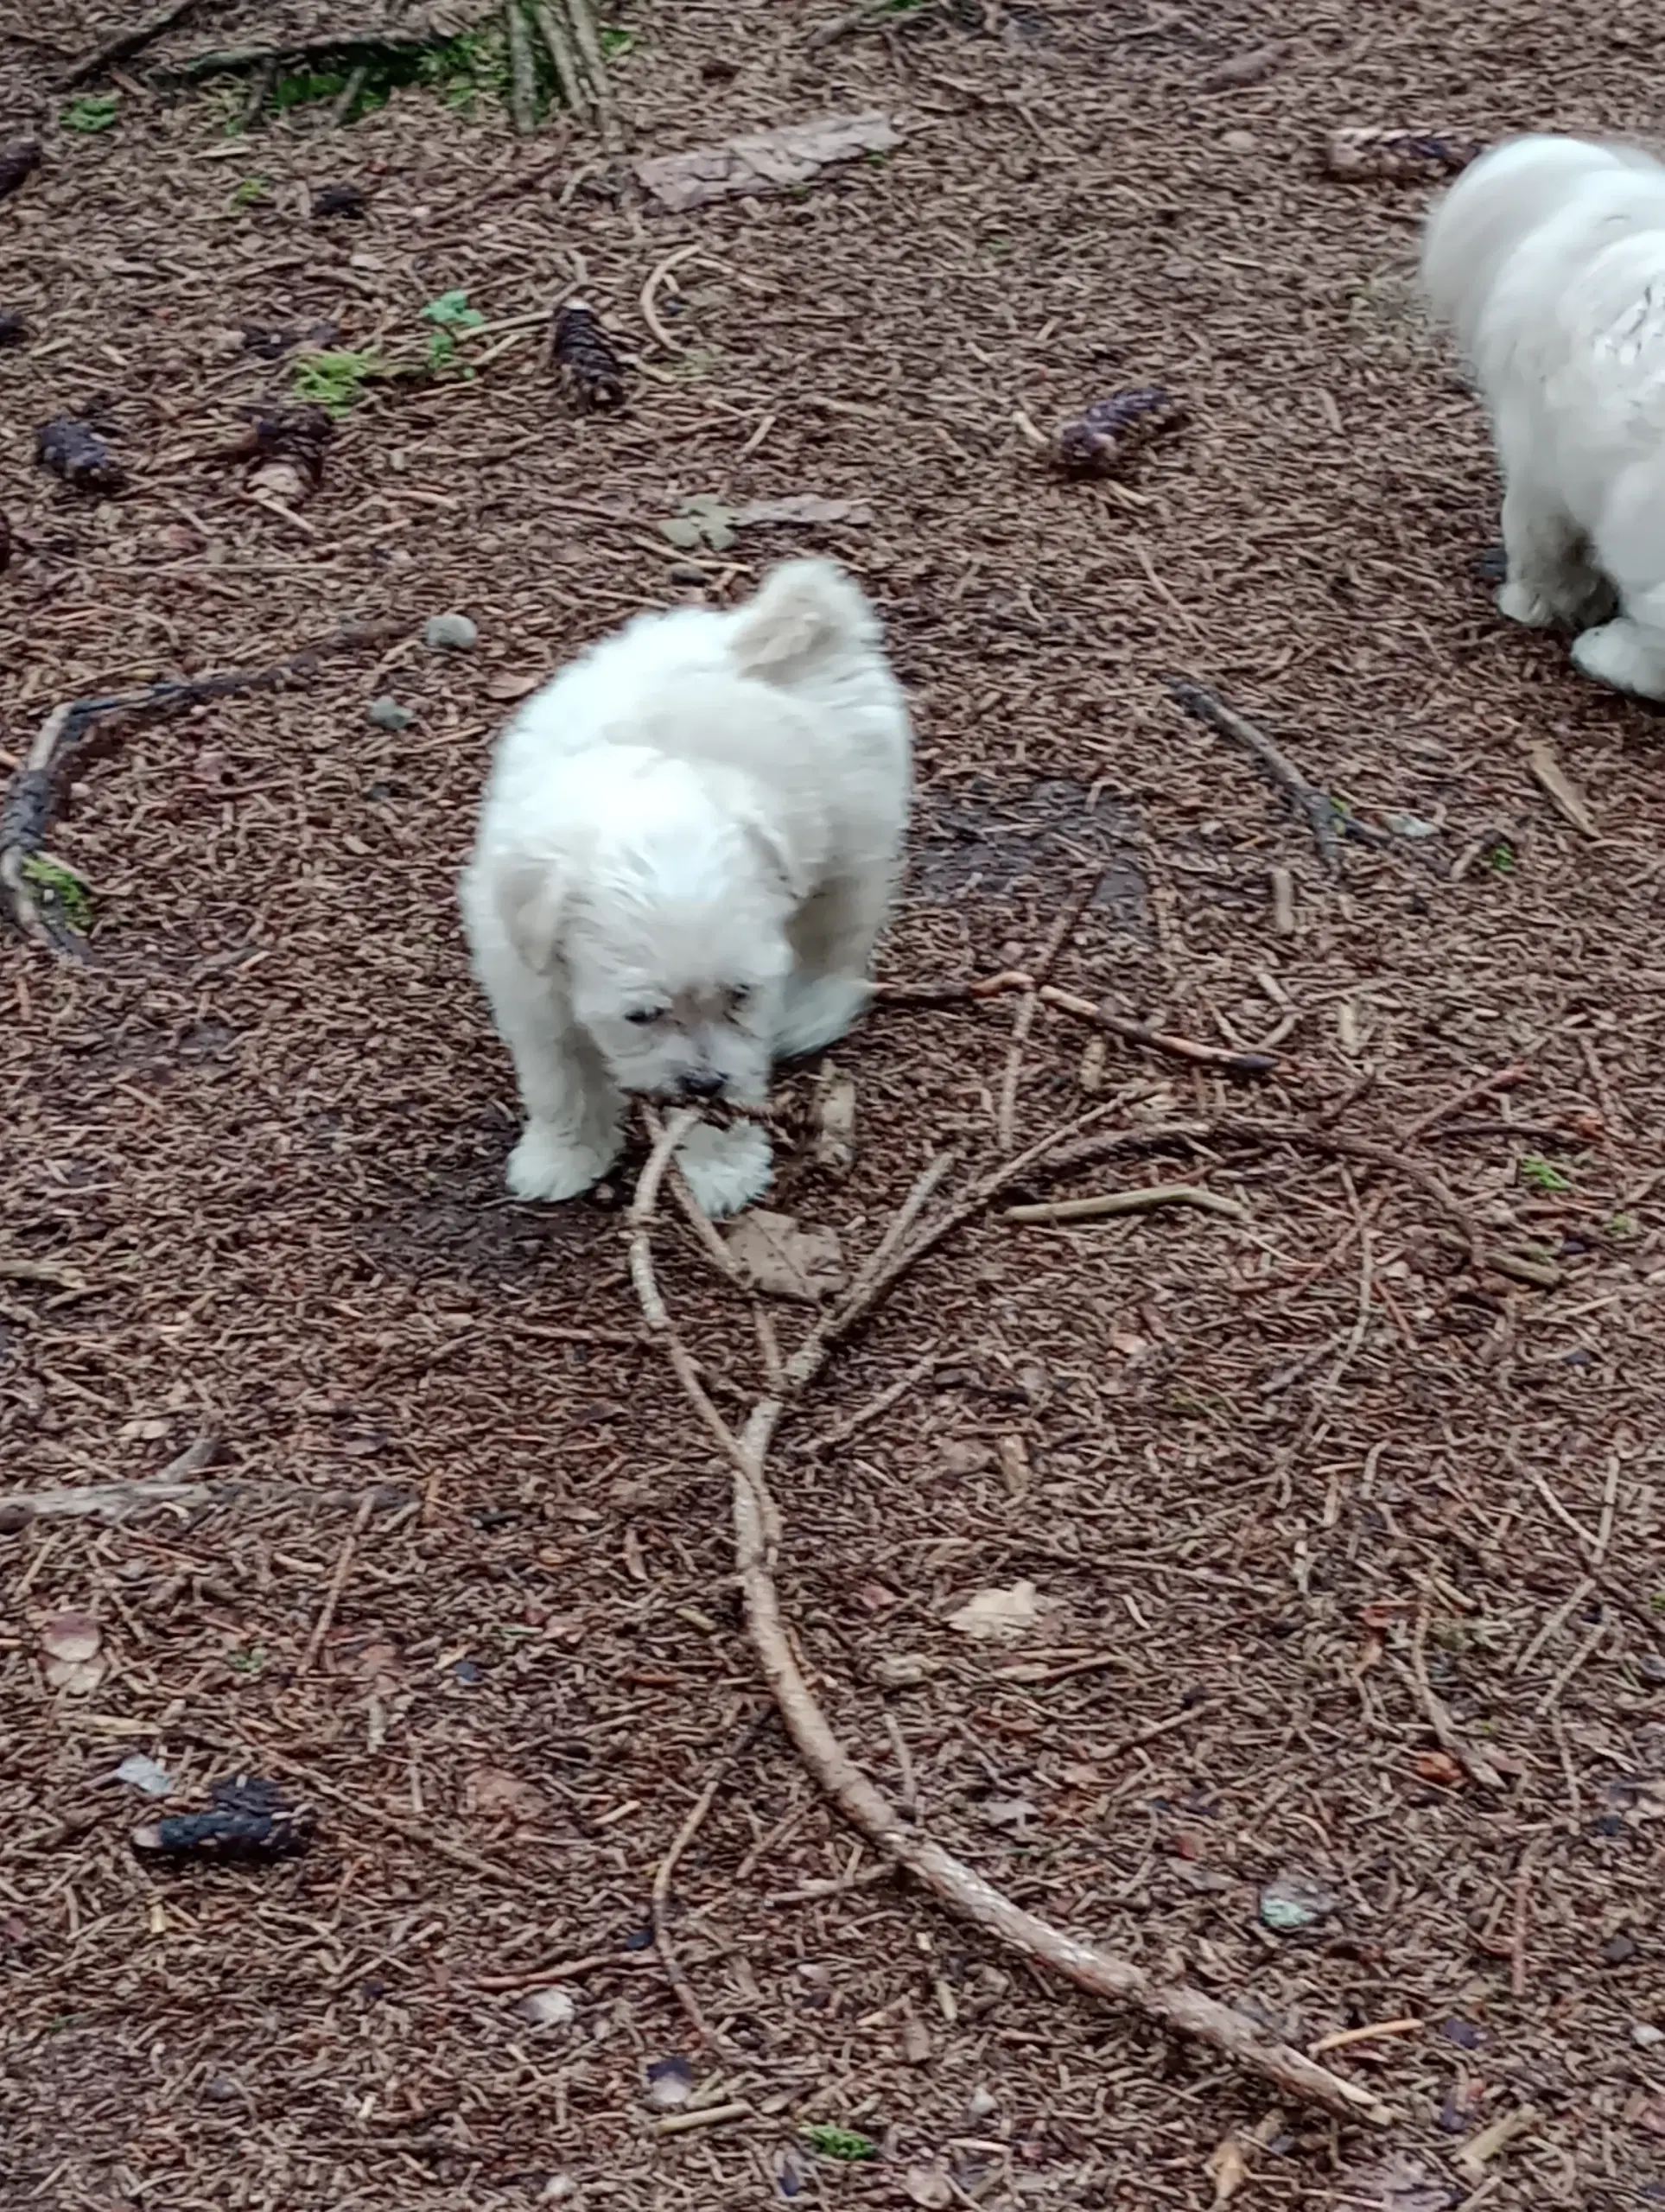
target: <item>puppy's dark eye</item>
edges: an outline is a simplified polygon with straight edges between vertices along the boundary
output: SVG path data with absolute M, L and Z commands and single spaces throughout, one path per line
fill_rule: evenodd
M 625 1018 L 634 1026 L 647 1026 L 654 1023 L 661 1018 L 662 1010 L 658 1008 L 639 1008 L 630 1011 Z
M 737 1012 L 743 1010 L 749 1002 L 753 995 L 749 987 L 730 987 L 727 994 L 728 1001 L 731 1011 Z

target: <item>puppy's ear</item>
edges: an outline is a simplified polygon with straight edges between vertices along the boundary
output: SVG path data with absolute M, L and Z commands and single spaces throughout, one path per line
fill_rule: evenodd
M 880 634 L 876 615 L 857 586 L 834 562 L 807 558 L 778 567 L 766 579 L 757 595 L 734 615 L 729 652 L 740 671 L 766 683 L 786 684 L 824 662 L 877 644 Z
M 526 964 L 540 975 L 550 973 L 557 963 L 561 936 L 569 902 L 568 884 L 561 868 L 550 860 L 520 859 L 508 867 L 497 880 L 496 898 L 499 917 L 512 947 Z
M 755 812 L 748 811 L 742 818 L 741 828 L 767 868 L 778 877 L 792 899 L 800 905 L 809 894 L 810 878 L 795 853 L 776 828 Z

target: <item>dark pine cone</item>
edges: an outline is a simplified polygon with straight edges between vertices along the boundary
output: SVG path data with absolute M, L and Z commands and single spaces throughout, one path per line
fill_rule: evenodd
M 625 403 L 624 370 L 598 316 L 588 305 L 572 301 L 556 311 L 552 329 L 552 352 L 562 384 L 575 407 L 589 410 L 617 409 Z
M 327 409 L 315 404 L 265 410 L 252 410 L 250 429 L 230 451 L 226 458 L 250 461 L 279 460 L 298 464 L 315 489 L 322 477 L 324 449 L 335 435 L 336 423 Z
M 133 1847 L 141 1853 L 181 1863 L 194 1859 L 264 1863 L 304 1853 L 311 1840 L 316 1817 L 311 1808 L 289 1803 L 279 1785 L 254 1777 L 241 1776 L 211 1787 L 212 1811 L 170 1816 L 133 1831 Z
M 0 200 L 9 197 L 41 162 L 41 149 L 37 142 L 25 141 L 12 143 L 0 149 Z
M 67 416 L 55 418 L 36 430 L 35 458 L 75 489 L 93 493 L 116 493 L 125 488 L 126 473 L 104 439 L 79 418 Z
M 1073 474 L 1104 474 L 1113 473 L 1135 452 L 1159 435 L 1177 429 L 1185 419 L 1184 408 L 1160 387 L 1139 387 L 1090 404 L 1081 417 L 1063 426 L 1054 439 L 1054 456 L 1059 467 Z

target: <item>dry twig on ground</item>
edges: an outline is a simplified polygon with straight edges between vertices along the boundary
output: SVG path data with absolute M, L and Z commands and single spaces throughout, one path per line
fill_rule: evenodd
M 759 1397 L 737 1433 L 717 1410 L 664 1302 L 654 1265 L 653 1239 L 659 1196 L 677 1144 L 697 1117 L 684 1110 L 658 1127 L 628 1218 L 630 1271 L 648 1326 L 658 1338 L 688 1398 L 731 1465 L 737 1567 L 753 1646 L 788 1732 L 816 1782 L 847 1819 L 894 1865 L 909 1872 L 954 1912 L 1097 1996 L 1129 2005 L 1166 2029 L 1205 2043 L 1282 2089 L 1338 2116 L 1388 2125 L 1394 2115 L 1376 2097 L 1268 2035 L 1258 2021 L 1184 1984 L 1156 1984 L 1139 1966 L 1067 1936 L 1007 1898 L 975 1871 L 908 1823 L 845 1751 L 815 1698 L 797 1660 L 775 1583 L 782 1522 L 766 1475 L 769 1448 L 791 1408 L 822 1372 L 835 1351 L 919 1259 L 1024 1174 L 1091 1148 L 1126 1141 L 1126 1131 L 1089 1131 L 1084 1122 L 1058 1131 L 985 1176 L 931 1218 L 923 1218 L 930 1198 L 946 1171 L 949 1155 L 939 1155 L 918 1180 L 874 1254 L 838 1307 L 811 1330 L 785 1366 L 773 1393 Z
M 406 626 L 400 620 L 386 620 L 345 627 L 324 640 L 267 668 L 156 683 L 134 692 L 60 704 L 48 716 L 0 802 L 0 893 L 13 919 L 23 934 L 64 958 L 80 956 L 79 936 L 43 903 L 29 877 L 53 824 L 61 790 L 72 764 L 86 764 L 96 748 L 87 737 L 97 723 L 116 715 L 149 712 L 276 687 L 289 677 L 311 673 L 328 655 L 353 648 L 384 645 Z

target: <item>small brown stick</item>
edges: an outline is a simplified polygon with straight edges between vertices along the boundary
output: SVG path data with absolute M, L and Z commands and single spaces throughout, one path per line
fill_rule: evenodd
M 1017 1096 L 1026 1044 L 1035 1017 L 1040 988 L 1047 981 L 1057 961 L 1074 933 L 1103 880 L 1104 871 L 1100 868 L 1084 881 L 1054 922 L 1020 998 L 1002 1078 L 996 1117 L 996 1147 L 1004 1155 L 1013 1150 Z
M 330 120 L 333 127 L 341 128 L 348 124 L 368 78 L 368 64 L 359 64 L 353 69 L 332 107 Z
M 1413 1633 L 1409 1669 L 1405 1669 L 1395 1661 L 1396 1670 L 1413 1685 L 1427 1714 L 1432 1730 L 1441 1748 L 1484 1788 L 1500 1791 L 1504 1788 L 1503 1779 L 1490 1762 L 1462 1738 L 1448 1710 L 1432 1688 L 1426 1662 L 1426 1643 L 1429 1624 L 1429 1601 L 1425 1592 Z
M 518 0 L 505 0 L 503 16 L 511 71 L 510 108 L 515 130 L 522 138 L 534 135 L 537 129 L 537 78 L 529 29 Z
M 1013 1206 L 1003 1210 L 1002 1218 L 1020 1224 L 1065 1223 L 1129 1215 L 1172 1205 L 1192 1207 L 1242 1223 L 1250 1218 L 1248 1208 L 1204 1186 L 1190 1185 L 1165 1185 L 1140 1187 L 1082 1198 Z
M 929 1009 L 980 1002 L 1010 991 L 1033 992 L 1041 1003 L 1106 1031 L 1126 1041 L 1197 1065 L 1215 1068 L 1227 1075 L 1252 1078 L 1274 1074 L 1281 1065 L 1280 1055 L 1227 1050 L 1152 1029 L 1019 970 L 1007 970 L 990 977 L 950 984 L 876 987 L 875 1004 L 912 1009 Z
M 1297 919 L 1293 873 L 1287 868 L 1275 866 L 1270 872 L 1274 932 L 1280 937 L 1290 939 L 1297 934 Z
M 1408 2016 L 1333 2032 L 1319 2038 L 1309 2047 L 1309 2056 L 1316 2057 L 1322 2054 L 1382 2037 L 1394 2037 L 1420 2031 L 1426 2024 L 1419 2018 Z
M 563 101 L 575 119 L 581 124 L 591 112 L 592 105 L 568 27 L 561 22 L 555 0 L 530 0 L 531 16 L 549 53 Z
M 806 51 L 812 53 L 861 30 L 887 16 L 895 16 L 895 0 L 858 0 L 858 3 L 832 22 L 814 32 L 806 41 Z
M 1338 2115 L 1389 2126 L 1395 2115 L 1376 2097 L 1270 2037 L 1257 2020 L 1185 1985 L 1156 1985 L 1139 1966 L 1070 1937 L 1004 1897 L 973 1870 L 908 1824 L 842 1749 L 803 1675 L 779 1604 L 772 1563 L 781 1524 L 766 1474 L 767 1452 L 788 1408 L 824 1367 L 836 1344 L 925 1253 L 1043 1156 L 1063 1154 L 1066 1128 L 992 1173 L 908 1240 L 894 1223 L 876 1255 L 841 1309 L 811 1334 L 785 1368 L 785 1395 L 759 1399 L 735 1442 L 733 1499 L 737 1565 L 753 1648 L 787 1730 L 813 1778 L 859 1833 L 962 1916 L 1100 1997 L 1131 2005 L 1172 2031 L 1200 2039 L 1284 2089 Z M 631 1273 L 645 1312 L 692 1402 L 704 1395 L 667 1314 L 655 1277 L 651 1244 L 659 1192 L 684 1121 L 672 1116 L 654 1147 L 631 1210 Z M 934 1162 L 902 1208 L 917 1220 L 938 1166 Z
M 940 1363 L 944 1356 L 933 1350 L 855 1411 L 812 1440 L 805 1448 L 806 1456 L 817 1458 L 844 1443 L 905 1397 Z
M 651 1917 L 656 1949 L 666 1977 L 694 2031 L 704 2044 L 715 2052 L 726 2053 L 729 2046 L 707 2024 L 696 1995 L 676 1952 L 670 1926 L 669 1908 L 671 1881 L 676 1867 L 709 1814 L 715 1798 L 733 1765 L 758 1735 L 770 1714 L 767 1709 L 753 1717 L 733 1747 L 716 1760 L 705 1784 L 655 1872 L 650 1893 Z
M 1554 1713 L 1566 1689 L 1595 1651 L 1608 1632 L 1609 1624 L 1605 1617 L 1579 1647 L 1572 1658 L 1553 1681 L 1535 1711 L 1535 1718 L 1542 1719 Z
M 70 764 L 87 759 L 91 749 L 83 741 L 95 723 L 107 715 L 138 713 L 276 687 L 288 677 L 311 673 L 329 654 L 352 647 L 381 645 L 406 627 L 397 620 L 346 626 L 332 637 L 266 669 L 161 683 L 131 693 L 63 703 L 48 715 L 0 802 L 0 894 L 21 931 L 61 958 L 80 957 L 81 946 L 75 934 L 43 909 L 27 875 L 29 863 L 41 852 L 52 826 L 58 797 Z
M 308 1643 L 295 1671 L 297 1681 L 308 1674 L 318 1657 L 346 1582 L 359 1541 L 367 1524 L 375 1503 L 374 1492 L 365 1495 L 353 1522 L 344 1538 L 333 1575 Z
M 1392 842 L 1354 823 L 1326 793 L 1312 785 L 1281 750 L 1257 726 L 1231 709 L 1210 690 L 1185 678 L 1168 678 L 1166 688 L 1183 710 L 1246 749 L 1287 798 L 1294 815 L 1308 827 L 1325 869 L 1333 875 L 1339 871 L 1341 836 L 1355 836 L 1371 844 Z
M 893 1877 L 897 1869 L 887 1859 L 848 1875 L 809 1882 L 790 1890 L 772 1893 L 764 1901 L 771 1907 L 793 1903 L 815 1902 L 868 1886 Z
M 747 2101 L 736 2100 L 672 2114 L 656 2122 L 655 2132 L 661 2136 L 671 2136 L 752 2117 L 756 2108 Z
M 1405 1128 L 1402 1140 L 1408 1143 L 1470 1108 L 1498 1093 L 1512 1090 L 1528 1079 L 1532 1071 L 1528 1062 L 1517 1061 L 1503 1070 L 1482 1078 L 1422 1115 Z
M 60 89 L 68 89 L 105 70 L 111 64 L 125 60 L 191 11 L 198 0 L 166 0 L 166 3 L 141 19 L 137 23 L 109 39 L 73 64 L 57 81 Z
M 1529 1921 L 1530 1883 L 1536 1851 L 1535 1840 L 1527 1842 L 1518 1865 L 1513 1901 L 1510 1951 L 1510 1988 L 1512 1996 L 1518 2000 L 1525 1998 L 1528 1985 L 1527 1946 Z

